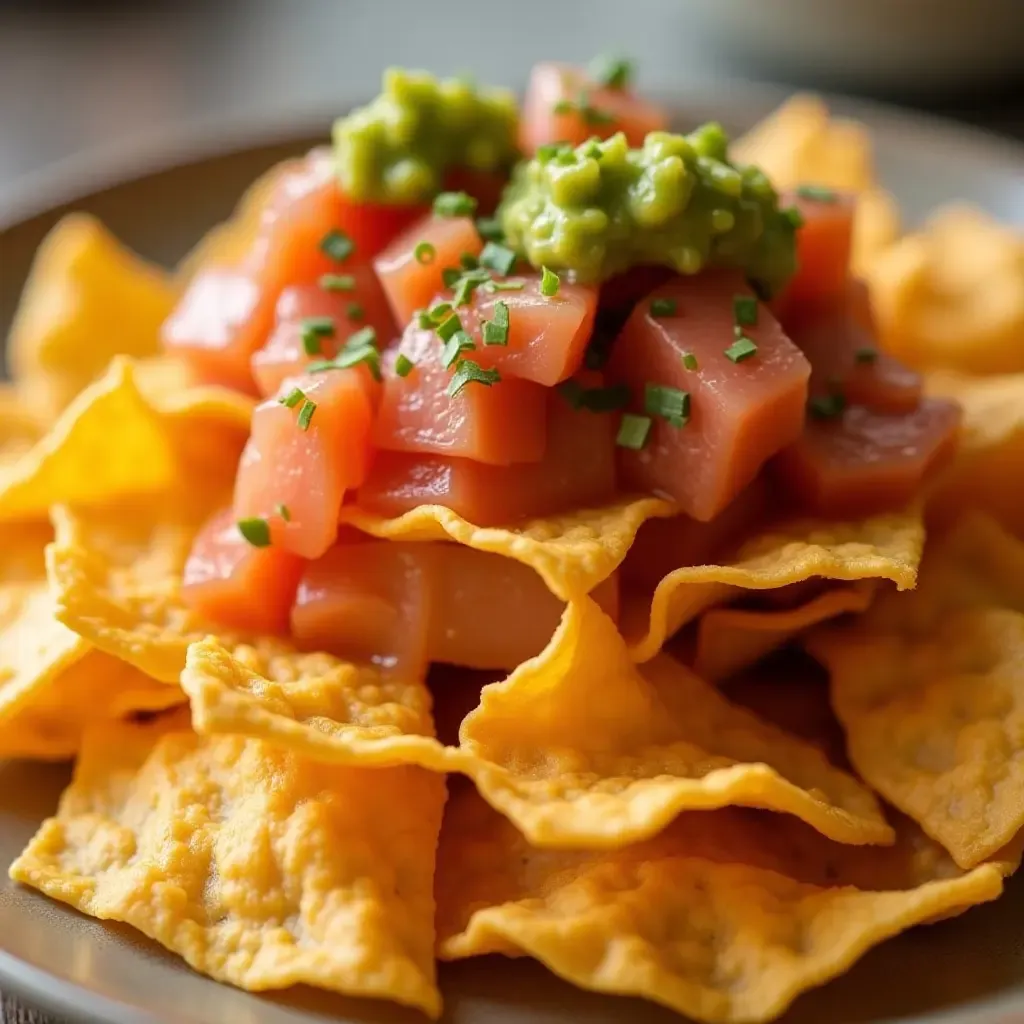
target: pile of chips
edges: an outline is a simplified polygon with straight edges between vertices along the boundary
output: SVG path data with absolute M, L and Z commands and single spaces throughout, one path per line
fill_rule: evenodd
M 964 405 L 965 427 L 954 465 L 907 510 L 850 522 L 787 521 L 747 537 L 718 565 L 680 565 L 654 585 L 625 592 L 621 629 L 588 596 L 674 509 L 645 497 L 508 528 L 479 528 L 440 506 L 422 507 L 394 521 L 347 509 L 350 525 L 377 537 L 464 544 L 530 565 L 566 607 L 546 650 L 498 681 L 433 672 L 429 684 L 259 636 L 232 635 L 198 619 L 179 597 L 182 567 L 200 523 L 227 500 L 253 408 L 248 397 L 197 384 L 158 348 L 158 332 L 197 258 L 170 274 L 144 264 L 86 216 L 62 220 L 39 251 L 8 345 L 14 383 L 0 389 L 0 758 L 75 759 L 74 781 L 11 869 L 12 878 L 95 917 L 129 923 L 210 976 L 255 991 L 305 984 L 441 1013 L 436 962 L 492 953 L 532 957 L 581 988 L 646 997 L 704 1022 L 770 1021 L 802 991 L 833 978 L 883 938 L 996 898 L 1019 861 L 1024 824 L 1024 509 L 1012 484 L 1024 467 L 1024 239 L 972 209 L 950 208 L 902 238 L 895 204 L 875 181 L 869 141 L 860 125 L 833 121 L 816 99 L 796 98 L 737 144 L 737 157 L 759 163 L 781 188 L 807 180 L 860 193 L 855 263 L 870 285 L 886 347 Z M 249 199 L 199 249 L 233 245 L 245 231 Z M 781 647 L 804 647 L 807 661 L 776 659 Z

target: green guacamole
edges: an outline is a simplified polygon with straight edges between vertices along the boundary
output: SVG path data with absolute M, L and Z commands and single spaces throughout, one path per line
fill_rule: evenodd
M 687 135 L 650 132 L 641 148 L 631 149 L 621 133 L 603 142 L 592 140 L 574 149 L 567 146 L 543 147 L 534 159 L 517 166 L 498 213 L 509 244 L 535 265 L 574 272 L 580 281 L 598 281 L 639 264 L 661 264 L 690 275 L 708 266 L 738 268 L 767 293 L 775 293 L 796 270 L 794 212 L 779 210 L 777 196 L 765 175 L 754 167 L 736 167 L 728 160 L 728 138 L 719 125 L 707 124 Z
M 478 86 L 463 79 L 438 79 L 425 72 L 391 68 L 384 72 L 382 93 L 366 106 L 357 109 L 334 124 L 333 138 L 340 182 L 345 193 L 354 200 L 396 204 L 426 201 L 442 189 L 444 173 L 450 166 L 489 171 L 510 167 L 517 156 L 518 109 L 514 95 L 509 91 Z

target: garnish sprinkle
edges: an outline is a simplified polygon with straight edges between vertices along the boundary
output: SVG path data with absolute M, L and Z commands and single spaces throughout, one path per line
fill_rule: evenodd
M 462 330 L 462 324 L 458 314 L 453 312 L 440 322 L 435 329 L 438 336 L 445 342 L 449 341 L 453 335 Z
M 300 336 L 306 355 L 315 355 L 320 353 L 322 348 L 322 339 L 332 337 L 335 332 L 335 324 L 332 318 L 325 316 L 303 318 L 300 322 Z
M 504 238 L 504 233 L 499 219 L 495 217 L 483 217 L 476 220 L 477 231 L 485 241 L 501 242 Z
M 668 299 L 660 298 L 652 300 L 649 307 L 651 316 L 656 317 L 670 317 L 675 315 L 679 306 L 675 299 Z
M 425 265 L 433 262 L 436 257 L 436 249 L 430 242 L 422 241 L 415 246 L 413 253 L 414 257 L 419 264 Z
M 634 450 L 641 450 L 648 443 L 652 425 L 651 417 L 627 413 L 623 415 L 616 439 L 616 445 L 622 447 Z
M 800 197 L 812 201 L 827 203 L 833 203 L 837 201 L 838 195 L 834 190 L 823 186 L 811 184 L 805 184 L 797 187 L 796 194 Z
M 690 408 L 690 393 L 672 387 L 648 383 L 645 387 L 644 406 L 645 412 L 652 416 L 664 419 L 674 426 L 681 427 L 688 421 Z
M 394 367 L 396 375 L 401 378 L 407 377 L 415 367 L 415 363 L 407 356 L 403 353 L 399 353 L 395 361 Z
M 433 214 L 444 217 L 451 217 L 472 216 L 476 209 L 478 201 L 463 191 L 442 192 L 433 200 Z
M 613 57 L 608 55 L 600 55 L 592 61 L 588 67 L 588 72 L 592 80 L 607 88 L 618 90 L 626 89 L 630 85 L 634 72 L 634 66 L 632 62 L 626 59 Z
M 329 257 L 337 262 L 342 262 L 355 251 L 355 246 L 349 236 L 342 231 L 335 229 L 326 234 L 319 244 L 319 248 Z
M 494 303 L 492 320 L 482 322 L 482 340 L 485 345 L 494 345 L 507 346 L 509 338 L 509 331 L 510 321 L 508 305 L 501 300 Z
M 512 250 L 500 243 L 488 241 L 481 253 L 479 259 L 481 266 L 486 267 L 503 276 L 507 276 L 515 266 L 516 256 Z
M 352 321 L 358 321 L 364 319 L 365 315 L 365 310 L 362 304 L 357 302 L 353 302 L 348 304 L 346 311 L 348 318 Z
M 696 357 L 693 353 L 687 352 L 682 355 L 682 362 L 685 369 L 693 371 L 697 370 L 699 365 Z
M 300 389 L 296 387 L 291 390 L 288 394 L 278 399 L 279 403 L 290 409 L 296 406 L 305 399 L 305 393 Z
M 463 351 L 475 349 L 475 344 L 471 336 L 461 329 L 454 332 L 446 342 L 442 351 L 441 360 L 443 366 L 447 369 L 452 367 L 460 358 Z
M 306 398 L 299 410 L 297 421 L 300 430 L 307 431 L 317 407 L 316 403 Z
M 469 383 L 479 383 L 489 387 L 500 380 L 500 372 L 495 369 L 484 369 L 475 362 L 468 359 L 462 359 L 458 363 L 454 374 L 446 390 L 447 394 L 454 399 Z
M 546 266 L 542 266 L 542 273 L 540 285 L 540 291 L 543 296 L 548 297 L 553 297 L 557 294 L 560 284 L 560 280 L 557 274 L 550 270 Z
M 740 335 L 733 344 L 724 350 L 724 354 L 734 363 L 738 363 L 754 356 L 757 352 L 757 345 L 749 338 L 744 335 Z
M 356 286 L 356 282 L 353 275 L 326 273 L 320 276 L 318 283 L 324 291 L 341 292 L 350 292 L 355 290 Z
M 270 545 L 271 541 L 269 525 L 265 519 L 257 517 L 238 520 L 236 525 L 243 538 L 251 545 L 255 547 L 266 547 Z
M 756 326 L 758 318 L 758 306 L 757 301 L 753 296 L 741 295 L 736 295 L 733 300 L 734 320 L 737 325 L 744 326 Z
M 287 522 L 291 522 L 291 514 L 288 506 L 282 503 L 280 503 L 275 506 L 275 511 L 281 519 Z

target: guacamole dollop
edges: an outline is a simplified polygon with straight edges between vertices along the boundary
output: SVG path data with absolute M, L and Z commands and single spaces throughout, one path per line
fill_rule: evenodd
M 795 211 L 779 210 L 777 195 L 765 175 L 755 167 L 738 167 L 728 160 L 728 137 L 718 124 L 707 124 L 686 135 L 658 132 L 648 134 L 641 148 L 631 148 L 621 132 L 604 141 L 593 139 L 577 147 L 550 145 L 516 168 L 498 213 L 507 241 L 534 265 L 573 272 L 579 281 L 599 281 L 638 264 L 664 264 L 683 274 L 693 274 L 708 266 L 740 269 L 767 294 L 775 293 L 796 270 L 795 233 L 799 220 Z
M 509 167 L 517 157 L 518 108 L 513 92 L 481 86 L 460 78 L 440 80 L 426 72 L 392 68 L 384 71 L 382 91 L 373 101 L 335 122 L 333 140 L 341 189 L 353 200 L 397 204 L 423 202 L 441 190 L 446 169 L 457 166 L 485 172 Z

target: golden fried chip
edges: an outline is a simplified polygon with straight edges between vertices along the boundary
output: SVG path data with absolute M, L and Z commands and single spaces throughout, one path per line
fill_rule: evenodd
M 536 846 L 616 847 L 652 836 L 682 811 L 745 805 L 794 814 L 841 843 L 887 843 L 893 838 L 873 795 L 850 776 L 828 764 L 819 752 L 729 703 L 718 690 L 664 654 L 639 670 L 632 662 L 613 622 L 589 599 L 570 604 L 550 645 L 540 656 L 520 666 L 507 680 L 484 687 L 479 707 L 464 719 L 460 733 L 461 751 L 474 761 L 466 770 L 487 800 L 508 816 Z
M 0 473 L 4 472 L 4 466 L 12 462 L 32 447 L 44 431 L 44 425 L 39 415 L 17 390 L 13 385 L 0 381 Z
M 697 674 L 711 681 L 722 680 L 748 667 L 811 627 L 843 614 L 863 612 L 871 603 L 876 585 L 875 580 L 860 580 L 849 586 L 830 589 L 795 608 L 776 610 L 727 608 L 709 610 L 699 619 L 694 667 Z
M 132 363 L 117 358 L 103 378 L 86 389 L 65 410 L 49 432 L 19 458 L 0 466 L 0 520 L 43 518 L 52 504 L 63 501 L 92 505 L 116 500 L 123 496 L 169 489 L 176 482 L 173 452 L 157 416 L 140 395 L 134 383 Z
M 890 193 L 876 188 L 861 193 L 858 197 L 852 241 L 851 270 L 856 277 L 863 278 L 868 275 L 877 258 L 887 251 L 900 238 L 901 226 L 900 212 L 895 200 Z
M 818 577 L 840 580 L 889 579 L 902 589 L 914 586 L 924 540 L 924 530 L 919 511 L 883 514 L 847 524 L 803 520 L 777 526 L 745 543 L 730 562 L 719 565 L 683 566 L 662 578 L 653 595 L 624 594 L 622 629 L 631 643 L 634 659 L 643 662 L 654 656 L 673 633 L 707 609 L 736 598 L 745 590 L 774 589 Z
M 359 765 L 416 764 L 443 769 L 445 753 L 434 738 L 430 693 L 423 681 L 391 678 L 375 666 L 356 666 L 324 653 L 307 654 L 286 649 L 270 653 L 243 646 L 229 652 L 213 637 L 191 645 L 180 681 L 191 702 L 193 727 L 203 735 L 235 735 L 267 740 L 318 760 Z
M 966 206 L 951 206 L 937 212 L 921 232 L 905 237 L 872 264 L 868 276 L 882 341 L 886 348 L 906 363 L 921 369 L 946 369 L 979 374 L 1024 371 L 1020 339 L 1024 334 L 1024 237 L 1017 231 L 999 224 L 980 211 Z
M 672 515 L 674 506 L 660 499 L 650 497 L 623 499 L 609 506 L 528 521 L 521 526 L 485 528 L 475 526 L 447 508 L 437 505 L 422 506 L 390 521 L 356 507 L 342 508 L 342 522 L 380 538 L 406 541 L 451 540 L 479 550 L 500 554 L 528 565 L 540 575 L 552 593 L 565 601 L 584 595 L 605 579 L 621 564 L 641 524 L 647 519 Z
M 866 614 L 842 626 L 823 627 L 807 636 L 807 647 L 830 671 L 833 706 L 846 731 L 850 759 L 863 778 L 887 799 L 916 820 L 963 868 L 978 864 L 1015 839 L 1024 823 L 1024 546 L 980 514 L 967 518 L 926 552 L 918 589 L 906 595 L 883 594 Z
M 844 972 L 868 949 L 909 927 L 961 912 L 1000 895 L 1005 864 L 986 864 L 964 875 L 907 823 L 895 847 L 862 849 L 835 845 L 797 820 L 737 809 L 682 815 L 662 835 L 639 845 L 598 853 L 538 850 L 468 788 L 453 793 L 446 811 L 438 857 L 438 954 L 447 961 L 485 954 L 529 955 L 576 986 L 607 993 L 645 997 L 697 1020 L 711 1022 L 757 1022 L 775 1019 L 799 994 Z
M 9 350 L 12 373 L 20 387 L 36 408 L 55 415 L 80 391 L 100 375 L 113 357 L 120 354 L 142 357 L 158 352 L 160 326 L 173 307 L 176 293 L 169 275 L 124 248 L 95 218 L 84 214 L 72 214 L 62 219 L 49 234 L 38 250 L 11 332 Z
M 443 778 L 416 768 L 360 770 L 318 765 L 264 743 L 238 738 L 203 739 L 187 730 L 187 719 L 171 716 L 146 725 L 109 725 L 87 733 L 73 781 L 62 797 L 57 816 L 46 821 L 10 870 L 11 877 L 96 918 L 126 922 L 183 957 L 195 970 L 252 991 L 276 989 L 304 983 L 352 995 L 389 998 L 438 1016 L 441 1000 L 435 984 L 433 873 L 444 795 Z

